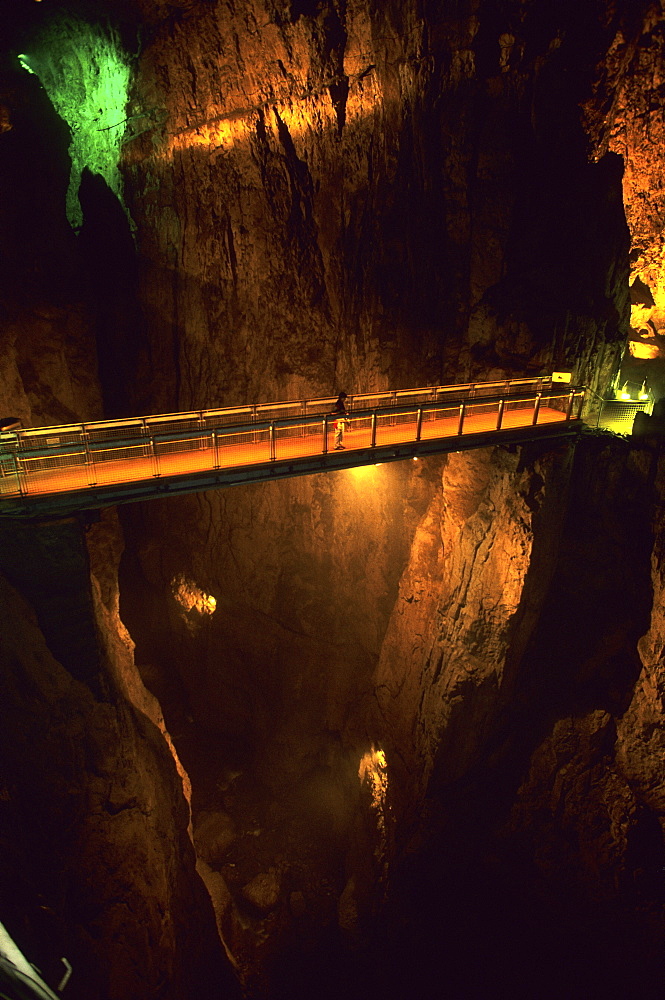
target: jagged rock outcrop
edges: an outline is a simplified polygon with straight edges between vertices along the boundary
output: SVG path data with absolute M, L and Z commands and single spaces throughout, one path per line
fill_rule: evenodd
M 405 790 L 410 799 L 408 815 L 443 766 L 446 784 L 457 780 L 476 765 L 493 716 L 513 692 L 519 660 L 537 620 L 556 557 L 556 540 L 564 516 L 573 450 L 567 445 L 529 456 L 529 449 L 484 449 L 450 455 L 444 469 L 441 488 L 416 535 L 410 564 L 400 583 L 400 592 L 384 642 L 375 679 L 380 708 L 403 770 Z
M 453 458 L 444 474 L 444 504 L 430 509 L 421 534 L 442 572 L 429 578 L 417 547 L 387 632 L 377 677 L 396 834 L 409 837 L 393 873 L 395 927 L 409 926 L 416 951 L 409 974 L 433 975 L 439 961 L 431 958 L 435 941 L 450 937 L 442 958 L 455 988 L 479 997 L 510 967 L 512 994 L 554 996 L 599 988 L 618 999 L 639 979 L 638 995 L 656 997 L 663 957 L 662 910 L 657 872 L 663 849 L 662 698 L 659 692 L 661 634 L 659 554 L 663 479 L 657 452 L 596 435 L 581 440 L 574 457 L 568 448 L 537 457 L 478 452 Z M 569 958 L 544 981 L 541 970 L 551 961 L 553 940 Z M 480 970 L 468 970 L 466 934 L 476 942 Z M 584 932 L 584 952 L 574 944 Z M 403 817 L 420 817 L 410 828 Z
M 450 991 L 488 997 L 523 959 L 525 995 L 545 995 L 542 974 L 526 958 L 575 952 L 576 922 L 545 951 L 534 947 L 571 920 L 574 905 L 592 923 L 606 904 L 614 917 L 598 924 L 611 943 L 630 919 L 650 971 L 655 917 L 652 860 L 659 853 L 662 788 L 655 763 L 662 732 L 659 605 L 647 593 L 651 470 L 622 445 L 590 445 L 574 466 L 568 449 L 455 457 L 442 461 L 306 479 L 160 502 L 120 512 L 126 539 L 117 604 L 115 535 L 93 527 L 96 589 L 85 597 L 108 641 L 95 695 L 48 652 L 28 607 L 15 605 L 22 643 L 4 639 L 8 760 L 22 776 L 0 801 L 35 808 L 54 835 L 48 849 L 34 847 L 35 881 L 47 876 L 58 900 L 65 870 L 81 895 L 60 910 L 78 964 L 97 956 L 89 991 L 158 990 L 167 974 L 174 1000 L 187 996 L 214 918 L 194 874 L 182 783 L 164 736 L 161 708 L 193 783 L 194 831 L 206 859 L 198 866 L 216 906 L 217 923 L 248 989 L 277 998 L 359 992 L 371 981 L 407 996 L 445 954 Z M 0 387 L 11 410 L 32 424 L 394 386 L 536 372 L 565 361 L 598 389 L 613 375 L 628 329 L 628 241 L 620 189 L 637 192 L 654 186 L 642 169 L 643 111 L 658 121 L 660 29 L 644 3 L 545 3 L 235 0 L 125 0 L 106 5 L 136 56 L 122 167 L 134 232 L 111 190 L 88 172 L 82 186 L 83 229 L 75 237 L 65 222 L 66 135 L 34 78 L 20 78 L 14 61 L 3 86 L 0 170 L 13 196 L 2 202 L 5 313 L 0 334 Z M 657 227 L 657 203 L 632 198 L 629 217 L 640 255 Z M 586 967 L 588 996 L 602 957 L 597 936 Z M 130 631 L 150 698 L 136 675 L 119 611 Z M 269 907 L 246 889 L 270 873 Z M 71 764 L 66 777 L 38 770 L 43 757 Z M 386 942 L 372 934 L 390 888 Z M 15 753 L 24 718 L 32 738 L 25 761 Z M 655 591 L 660 594 L 662 545 L 653 548 Z M 73 798 L 79 810 L 73 828 L 58 825 Z M 200 906 L 208 918 L 186 931 L 186 915 Z M 94 852 L 112 858 L 99 885 Z M 556 899 L 553 919 L 544 914 L 543 900 Z M 555 893 L 561 871 L 570 898 Z
M 106 646 L 103 617 L 97 623 L 98 671 L 78 678 L 54 658 L 31 607 L 2 576 L 0 733 L 2 742 L 1 815 L 3 920 L 32 960 L 42 968 L 53 984 L 59 980 L 57 961 L 64 954 L 74 967 L 68 991 L 72 998 L 141 998 L 158 993 L 177 999 L 194 992 L 200 996 L 236 996 L 234 982 L 215 936 L 209 898 L 194 872 L 195 855 L 188 835 L 189 809 L 173 757 L 158 727 L 124 696 L 132 688 L 137 696 L 141 686 L 137 678 L 130 684 L 130 656 L 116 657 L 114 674 L 103 661 L 114 657 L 117 635 L 111 628 Z M 40 565 L 33 561 L 33 575 L 41 589 L 38 608 L 50 638 L 61 636 L 58 625 L 43 614 L 48 600 Z M 40 532 L 44 555 L 58 543 L 58 526 Z M 91 588 L 85 572 L 73 576 L 83 590 Z
M 625 253 L 627 238 L 620 197 L 620 163 L 613 157 L 589 164 L 577 104 L 588 97 L 594 60 L 612 38 L 612 16 L 604 24 L 582 4 L 562 4 L 545 19 L 541 7 L 507 9 L 504 23 L 489 9 L 362 3 L 331 3 L 186 6 L 170 12 L 154 8 L 135 83 L 136 137 L 127 136 L 125 164 L 128 198 L 143 254 L 140 295 L 148 325 L 150 368 L 142 371 L 137 396 L 164 410 L 239 401 L 330 393 L 342 384 L 359 388 L 447 380 L 498 371 L 523 373 L 566 358 L 589 380 L 612 368 L 626 325 Z

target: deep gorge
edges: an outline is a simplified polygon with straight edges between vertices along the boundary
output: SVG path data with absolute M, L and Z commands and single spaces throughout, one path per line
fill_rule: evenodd
M 492 448 L 127 505 L 80 517 L 23 524 L 0 519 L 0 918 L 46 977 L 63 953 L 75 970 L 63 995 L 73 1000 L 436 997 L 660 997 L 663 962 L 664 777 L 663 450 L 660 436 L 627 437 L 588 428 L 577 441 Z M 0 13 L 0 242 L 3 258 L 0 334 L 0 399 L 28 427 L 130 415 L 547 373 L 559 365 L 602 395 L 618 376 L 665 394 L 663 359 L 662 175 L 664 12 L 660 3 L 385 0 L 114 0 L 110 3 L 20 0 L 20 12 Z

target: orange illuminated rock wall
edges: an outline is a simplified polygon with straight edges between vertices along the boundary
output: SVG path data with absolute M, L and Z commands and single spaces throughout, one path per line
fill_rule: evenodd
M 615 157 L 589 163 L 577 104 L 588 95 L 590 70 L 575 40 L 580 13 L 566 10 L 542 24 L 539 12 L 512 11 L 505 25 L 464 5 L 454 11 L 367 3 L 335 4 L 189 4 L 167 10 L 146 5 L 151 17 L 136 74 L 132 122 L 124 145 L 127 194 L 141 253 L 141 294 L 149 357 L 136 382 L 136 403 L 165 411 L 193 407 L 406 385 L 533 370 L 569 360 L 582 380 L 609 376 L 627 330 L 626 233 L 619 193 L 621 167 Z M 613 36 L 588 13 L 588 44 L 598 48 Z
M 65 971 L 59 962 L 63 954 L 73 969 L 68 991 L 73 1000 L 142 997 L 158 992 L 176 1000 L 195 992 L 197 996 L 236 997 L 235 983 L 216 935 L 211 903 L 195 871 L 195 858 L 189 834 L 190 813 L 181 770 L 164 736 L 160 709 L 143 687 L 133 662 L 131 641 L 118 622 L 112 581 L 118 554 L 112 520 L 92 530 L 99 578 L 92 576 L 81 524 L 72 519 L 48 524 L 2 526 L 0 682 L 0 827 L 3 922 L 49 984 L 56 986 Z
M 663 275 L 663 238 L 665 222 L 665 205 L 663 201 L 663 163 L 659 152 L 664 128 L 663 106 L 660 94 L 665 70 L 665 52 L 663 46 L 663 7 L 660 1 L 645 5 L 644 13 L 635 10 L 630 21 L 618 31 L 599 69 L 593 98 L 587 106 L 588 118 L 587 125 L 598 156 L 609 150 L 617 152 L 624 160 L 623 197 L 631 237 L 632 331 L 629 347 L 632 357 L 642 361 L 663 360 L 663 329 L 665 325 L 665 285 Z M 662 365 L 643 364 L 632 367 L 646 376 L 650 376 L 659 396 L 664 391 Z
M 659 769 L 665 723 L 660 687 L 662 683 L 661 556 L 662 462 L 619 441 L 600 437 L 581 442 L 574 456 L 568 447 L 543 453 L 487 451 L 451 457 L 444 471 L 442 496 L 435 498 L 416 534 L 410 564 L 403 576 L 375 677 L 382 724 L 376 737 L 387 753 L 392 822 L 403 851 L 394 865 L 393 929 L 413 922 L 411 973 L 426 979 L 443 962 L 452 988 L 484 996 L 509 968 L 518 995 L 565 995 L 578 989 L 609 988 L 621 996 L 639 973 L 645 996 L 655 995 L 663 958 L 658 875 L 663 841 L 663 776 Z M 552 966 L 554 938 L 567 961 Z M 477 965 L 468 963 L 469 940 L 473 939 Z M 583 954 L 574 942 L 584 934 Z
M 121 886 L 90 876 L 81 936 L 100 933 L 81 953 L 113 964 L 126 938 L 138 963 L 161 942 L 145 980 L 151 993 L 176 961 L 178 931 L 201 896 L 185 831 L 189 819 L 175 763 L 159 734 L 160 712 L 192 782 L 193 838 L 221 932 L 242 983 L 258 997 L 351 995 L 370 981 L 405 997 L 441 971 L 441 941 L 451 992 L 487 997 L 522 964 L 525 996 L 570 995 L 575 976 L 547 979 L 548 962 L 580 949 L 575 932 L 598 925 L 585 964 L 587 996 L 604 968 L 603 933 L 611 946 L 632 926 L 625 996 L 654 971 L 654 857 L 658 857 L 663 788 L 654 761 L 661 749 L 660 616 L 649 589 L 651 552 L 656 598 L 662 574 L 656 463 L 602 440 L 579 449 L 490 451 L 157 501 L 119 511 L 124 545 L 117 593 L 118 528 L 109 521 L 90 529 L 99 626 L 115 647 L 108 668 L 119 696 L 111 708 L 77 688 L 63 709 L 118 739 L 90 743 L 91 770 L 112 782 L 98 810 L 87 805 L 60 855 L 93 873 L 96 854 L 121 856 Z M 88 177 L 77 252 L 64 223 L 65 145 L 33 79 L 19 85 L 30 114 L 1 136 L 6 177 L 31 179 L 3 209 L 13 261 L 0 371 L 8 406 L 32 424 L 121 413 L 144 413 L 537 372 L 565 362 L 600 391 L 614 372 L 629 328 L 628 237 L 621 197 L 622 153 L 628 165 L 623 190 L 640 190 L 638 112 L 650 87 L 647 52 L 657 51 L 657 31 L 633 4 L 476 4 L 337 2 L 141 2 L 112 5 L 129 39 L 141 27 L 122 168 L 135 234 L 104 186 Z M 12 731 L 61 732 L 59 691 L 72 688 L 31 623 L 36 658 L 24 663 L 11 642 L 2 647 L 19 680 Z M 127 768 L 141 818 L 128 839 L 116 834 L 112 777 Z M 603 143 L 604 97 L 631 78 L 621 112 L 626 139 Z M 133 835 L 165 875 L 156 903 L 128 855 Z M 69 792 L 54 779 L 44 811 L 57 818 Z M 117 898 L 135 900 L 133 926 L 117 928 Z M 20 702 L 32 675 L 40 706 L 39 712 Z M 153 798 L 162 802 L 156 831 L 145 829 Z M 35 227 L 22 237 L 19 215 L 30 207 Z M 75 787 L 88 788 L 88 761 L 76 772 Z M 53 749 L 35 738 L 35 763 Z M 203 941 L 214 925 L 210 909 L 200 925 Z M 75 922 L 69 902 L 56 902 L 63 919 Z M 185 964 L 197 954 L 183 930 Z M 124 626 L 136 644 L 137 678 Z M 120 978 L 108 996 L 128 997 Z

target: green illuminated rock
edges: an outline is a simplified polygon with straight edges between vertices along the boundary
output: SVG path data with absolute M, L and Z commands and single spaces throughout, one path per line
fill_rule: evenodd
M 118 167 L 121 145 L 125 127 L 130 71 L 129 59 L 113 30 L 70 17 L 59 17 L 45 25 L 19 60 L 24 69 L 37 75 L 60 116 L 66 121 L 71 131 L 70 155 L 72 163 L 67 200 L 67 215 L 71 225 L 77 229 L 82 223 L 82 213 L 78 197 L 81 175 L 84 167 L 102 176 L 122 203 L 122 180 Z

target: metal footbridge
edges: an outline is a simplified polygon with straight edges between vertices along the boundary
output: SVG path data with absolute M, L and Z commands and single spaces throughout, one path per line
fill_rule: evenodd
M 586 388 L 553 382 L 551 377 L 465 384 L 360 394 L 346 398 L 348 416 L 341 450 L 335 449 L 334 398 L 280 402 L 0 432 L 0 517 L 28 517 L 61 516 L 78 511 L 241 484 L 342 469 L 497 444 L 507 444 L 578 434 Z

